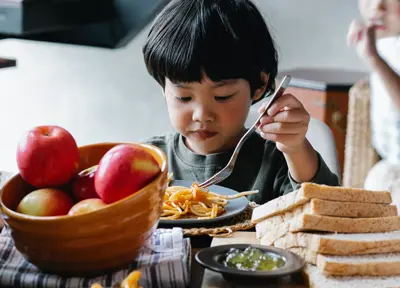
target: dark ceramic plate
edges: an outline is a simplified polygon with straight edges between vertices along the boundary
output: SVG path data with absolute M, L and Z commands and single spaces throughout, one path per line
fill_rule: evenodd
M 298 272 L 302 270 L 305 264 L 304 260 L 300 257 L 293 253 L 285 250 L 274 247 L 251 244 L 231 244 L 227 245 L 222 245 L 201 249 L 195 256 L 195 258 L 198 263 L 206 268 L 219 273 L 228 281 L 237 283 L 241 282 L 252 283 L 256 283 L 263 280 L 287 276 Z M 260 249 L 265 253 L 275 254 L 283 258 L 285 263 L 282 267 L 269 271 L 248 271 L 227 267 L 223 263 L 224 260 L 228 251 L 232 248 L 243 250 L 248 247 L 252 247 Z

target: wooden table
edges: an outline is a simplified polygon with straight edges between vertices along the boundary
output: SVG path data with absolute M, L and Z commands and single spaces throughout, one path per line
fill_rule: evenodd
M 195 247 L 192 251 L 192 284 L 194 288 L 200 287 L 201 288 L 228 288 L 232 287 L 243 288 L 246 286 L 234 285 L 224 280 L 221 274 L 212 271 L 207 269 L 203 269 L 196 261 L 194 258 L 195 254 L 201 249 Z M 235 232 L 232 237 L 222 238 L 214 238 L 211 243 L 211 246 L 215 246 L 229 244 L 237 244 L 241 243 L 250 244 L 259 244 L 259 242 L 255 236 L 255 232 L 244 232 Z M 260 286 L 252 286 L 250 287 L 271 288 L 303 288 L 308 287 L 304 284 L 304 280 L 299 274 L 294 277 L 288 277 L 280 279 L 279 282 L 273 283 L 266 283 Z

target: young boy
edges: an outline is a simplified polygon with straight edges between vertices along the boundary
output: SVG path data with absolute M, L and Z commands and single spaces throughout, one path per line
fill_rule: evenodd
M 382 158 L 370 171 L 365 182 L 365 188 L 373 190 L 390 190 L 394 201 L 400 206 L 400 75 L 400 0 L 359 0 L 359 10 L 364 22 L 353 21 L 350 26 L 348 34 L 348 41 L 349 45 L 356 47 L 359 55 L 369 66 L 373 70 L 370 78 L 371 96 L 371 121 L 373 146 Z
M 278 64 L 278 59 L 274 43 L 263 17 L 252 2 L 248 0 L 172 0 L 168 5 L 156 18 L 143 49 L 144 58 L 148 71 L 162 87 L 171 122 L 177 133 L 172 135 L 156 137 L 146 141 L 163 149 L 169 160 L 169 168 L 175 179 L 193 180 L 200 183 L 222 169 L 227 164 L 238 141 L 246 131 L 244 125 L 250 106 L 274 90 Z M 338 185 L 338 177 L 332 173 L 319 155 L 305 138 L 310 117 L 300 102 L 292 94 L 284 94 L 268 111 L 268 116 L 263 117 L 256 133 L 247 139 L 241 150 L 233 173 L 219 185 L 231 188 L 237 191 L 260 190 L 257 194 L 250 195 L 249 200 L 261 204 L 298 188 L 300 183 L 308 181 L 330 185 Z

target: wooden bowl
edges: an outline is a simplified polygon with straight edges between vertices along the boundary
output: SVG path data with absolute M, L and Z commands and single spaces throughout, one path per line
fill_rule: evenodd
M 70 216 L 37 217 L 16 213 L 16 207 L 22 198 L 34 189 L 23 180 L 19 174 L 15 175 L 3 186 L 0 197 L 0 203 L 5 224 L 8 228 L 17 250 L 31 263 L 37 266 L 41 271 L 67 276 L 85 276 L 100 275 L 125 266 L 135 259 L 139 251 L 150 239 L 157 226 L 161 212 L 164 192 L 167 185 L 167 159 L 163 151 L 152 145 L 137 144 L 131 143 L 142 147 L 154 156 L 161 168 L 161 173 L 149 184 L 134 194 L 111 204 L 102 209 L 85 214 Z M 100 143 L 80 147 L 80 171 L 97 164 L 105 153 L 114 146 L 122 143 Z

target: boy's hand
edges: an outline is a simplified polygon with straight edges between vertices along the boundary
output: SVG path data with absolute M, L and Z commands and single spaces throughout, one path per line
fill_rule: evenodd
M 275 141 L 278 149 L 282 152 L 288 154 L 299 151 L 306 145 L 305 136 L 308 129 L 308 125 L 310 120 L 310 116 L 303 106 L 300 101 L 291 94 L 283 94 L 269 109 L 266 115 L 261 118 L 258 128 L 261 136 L 265 139 Z M 259 113 L 263 112 L 266 106 L 261 106 L 259 109 Z
M 355 19 L 350 25 L 349 30 L 347 36 L 347 44 L 351 47 L 355 47 L 357 52 L 361 58 L 367 60 L 369 63 L 379 57 L 376 47 L 375 25 L 372 23 L 366 26 Z

